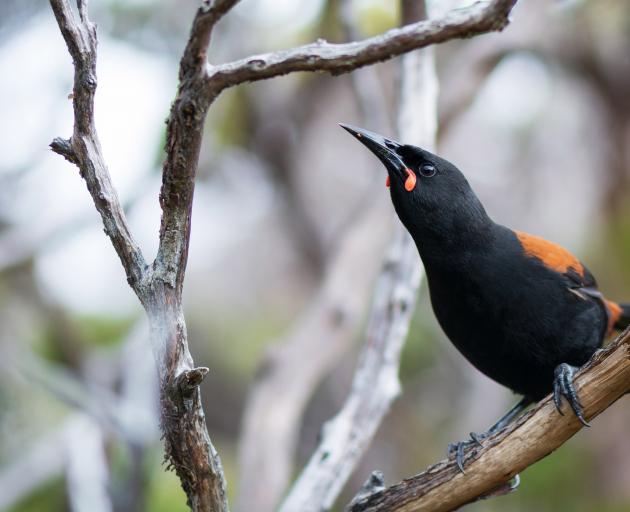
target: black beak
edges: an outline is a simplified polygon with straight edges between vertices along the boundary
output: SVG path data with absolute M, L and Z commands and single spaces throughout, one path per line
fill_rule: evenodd
M 394 172 L 402 176 L 405 166 L 397 151 L 402 146 L 397 142 L 386 138 L 378 134 L 350 125 L 340 123 L 338 124 L 361 142 L 373 153 L 380 159 L 387 169 L 390 174 Z

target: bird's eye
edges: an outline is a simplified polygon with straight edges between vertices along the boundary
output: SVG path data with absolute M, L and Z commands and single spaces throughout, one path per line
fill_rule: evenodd
M 419 170 L 421 175 L 424 177 L 431 177 L 435 175 L 436 173 L 436 169 L 433 165 L 429 164 L 425 164 L 421 166 Z

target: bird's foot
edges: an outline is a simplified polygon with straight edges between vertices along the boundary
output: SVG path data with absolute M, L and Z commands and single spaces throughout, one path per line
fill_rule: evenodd
M 564 363 L 556 367 L 554 374 L 553 397 L 556 408 L 561 415 L 564 415 L 561 408 L 561 400 L 563 395 L 577 417 L 584 426 L 589 427 L 590 425 L 583 416 L 583 409 L 576 392 L 573 383 L 573 377 L 577 368 Z
M 464 457 L 467 450 L 472 447 L 483 447 L 482 441 L 490 436 L 490 432 L 478 433 L 471 432 L 469 440 L 452 443 L 449 444 L 447 450 L 449 459 L 450 458 L 454 457 L 457 465 L 461 473 L 465 473 L 464 468 Z

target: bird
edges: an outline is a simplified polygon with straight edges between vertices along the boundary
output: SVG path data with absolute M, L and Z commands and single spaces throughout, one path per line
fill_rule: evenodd
M 396 214 L 415 242 L 425 270 L 432 308 L 442 330 L 462 355 L 485 375 L 524 397 L 484 433 L 470 433 L 470 440 L 449 444 L 448 455 L 454 457 L 460 471 L 464 472 L 464 454 L 474 444 L 481 446 L 484 439 L 505 427 L 529 406 L 552 392 L 556 408 L 561 415 L 563 397 L 582 424 L 589 426 L 572 380 L 576 370 L 586 363 L 615 329 L 623 329 L 630 324 L 630 304 L 621 304 L 607 299 L 599 290 L 594 276 L 573 254 L 559 245 L 537 236 L 506 227 L 492 220 L 462 172 L 451 162 L 417 146 L 401 143 L 365 129 L 339 123 L 342 127 L 371 151 L 385 166 L 387 174 L 386 182 Z

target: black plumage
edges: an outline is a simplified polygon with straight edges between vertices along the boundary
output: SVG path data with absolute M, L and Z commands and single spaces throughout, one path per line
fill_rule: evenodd
M 400 219 L 414 239 L 426 271 L 432 306 L 441 327 L 460 352 L 478 369 L 492 379 L 524 396 L 520 404 L 491 428 L 490 433 L 501 427 L 531 402 L 539 400 L 554 389 L 557 406 L 564 395 L 581 422 L 587 423 L 572 385 L 572 371 L 585 363 L 602 344 L 607 333 L 615 326 L 625 326 L 630 318 L 630 308 L 606 300 L 598 290 L 594 277 L 576 258 L 563 248 L 540 238 L 513 230 L 494 222 L 488 215 L 464 176 L 455 165 L 421 148 L 402 144 L 356 127 L 341 125 L 378 156 L 386 167 L 393 205 Z M 460 468 L 463 446 L 461 442 L 457 447 Z

